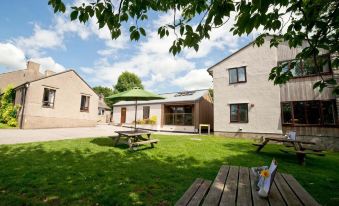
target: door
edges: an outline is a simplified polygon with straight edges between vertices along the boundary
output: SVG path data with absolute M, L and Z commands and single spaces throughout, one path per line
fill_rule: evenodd
M 121 124 L 122 124 L 126 122 L 126 108 L 121 108 L 121 122 L 120 120 Z

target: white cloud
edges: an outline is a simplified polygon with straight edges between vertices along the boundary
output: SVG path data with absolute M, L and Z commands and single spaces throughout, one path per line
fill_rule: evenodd
M 45 57 L 41 58 L 33 58 L 29 60 L 40 64 L 40 71 L 43 72 L 46 70 L 51 70 L 55 72 L 60 72 L 65 71 L 65 67 L 60 64 L 56 63 L 54 59 L 51 57 Z
M 34 26 L 33 35 L 29 37 L 21 37 L 14 39 L 14 41 L 15 45 L 25 51 L 28 55 L 33 56 L 40 56 L 44 53 L 40 50 L 42 49 L 49 48 L 59 48 L 64 47 L 63 42 L 63 36 L 52 30 L 48 29 L 42 29 L 39 25 L 35 24 Z
M 81 23 L 78 21 L 70 21 L 69 18 L 68 14 L 64 14 L 66 15 L 60 16 L 60 15 L 55 17 L 55 24 L 53 27 L 55 31 L 59 34 L 63 36 L 66 33 L 76 33 L 80 38 L 84 40 L 89 38 L 88 37 L 91 35 L 91 32 L 87 27 L 86 25 Z
M 26 68 L 26 64 L 27 58 L 26 60 L 25 54 L 21 49 L 10 43 L 0 43 L 0 65 L 5 67 L 9 70 L 13 70 L 24 69 Z M 55 60 L 51 57 L 42 57 L 40 58 L 32 58 L 28 61 L 32 61 L 40 64 L 40 71 L 43 72 L 47 69 L 57 72 L 65 71 L 65 67 L 60 64 L 55 62 Z
M 209 88 L 212 86 L 212 77 L 207 73 L 206 69 L 197 69 L 189 72 L 184 76 L 177 79 L 173 81 L 173 84 L 183 88 L 186 90 L 204 89 Z
M 26 60 L 25 55 L 23 51 L 12 44 L 10 43 L 0 43 L 0 64 L 10 70 L 18 69 L 22 69 L 25 68 L 26 64 Z

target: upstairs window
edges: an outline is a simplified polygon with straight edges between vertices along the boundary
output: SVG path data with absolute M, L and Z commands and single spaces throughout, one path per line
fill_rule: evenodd
M 232 68 L 228 70 L 229 72 L 229 83 L 232 84 L 239 83 L 243 83 L 247 81 L 246 76 L 246 67 L 239 67 L 237 68 Z
M 89 107 L 90 97 L 91 96 L 81 95 L 81 100 L 80 111 L 83 112 L 87 112 L 89 111 Z
M 283 71 L 286 71 L 291 70 L 293 77 L 301 77 L 314 76 L 318 75 L 319 71 L 321 74 L 327 74 L 331 73 L 330 62 L 330 56 L 328 55 L 317 56 L 317 64 L 321 67 L 320 71 L 316 68 L 313 58 L 306 59 L 301 61 L 294 61 L 292 60 L 279 63 L 282 64 L 286 64 L 283 69 Z
M 44 88 L 43 98 L 42 105 L 44 107 L 53 108 L 54 106 L 55 96 L 56 90 L 48 88 Z
M 230 122 L 239 123 L 248 123 L 248 105 L 247 103 L 244 103 L 240 104 L 231 104 L 230 107 Z
M 144 106 L 143 109 L 143 119 L 149 119 L 150 115 L 150 106 Z

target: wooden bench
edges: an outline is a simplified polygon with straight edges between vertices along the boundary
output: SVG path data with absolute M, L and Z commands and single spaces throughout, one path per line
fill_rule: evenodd
M 288 153 L 295 153 L 297 157 L 298 163 L 304 165 L 305 163 L 306 155 L 310 155 L 325 156 L 325 152 L 324 154 L 321 150 L 311 151 L 291 151 L 280 149 L 281 152 Z
M 281 205 L 293 205 L 300 206 L 304 205 L 311 206 L 318 206 L 319 204 L 297 181 L 294 177 L 288 174 L 276 173 L 274 181 L 271 187 L 270 193 L 267 198 L 260 198 L 257 191 L 257 183 L 256 178 L 250 168 L 235 166 L 231 166 L 223 165 L 220 169 L 212 185 L 207 190 L 206 188 L 210 183 L 207 182 L 203 189 L 200 189 L 203 179 L 197 179 L 185 193 L 176 204 L 183 203 L 179 205 L 194 205 L 213 206 L 236 205 L 249 205 L 258 206 Z M 192 201 L 197 193 L 199 194 L 198 201 Z M 205 193 L 205 198 L 200 196 Z M 201 192 L 198 193 L 199 188 Z
M 178 206 L 193 206 L 200 205 L 203 200 L 203 199 L 211 185 L 211 181 L 202 179 L 201 178 L 197 178 L 189 188 L 184 194 L 177 202 L 175 205 Z
M 132 143 L 133 146 L 135 146 L 147 144 L 151 144 L 151 147 L 154 147 L 154 145 L 152 144 L 157 143 L 160 141 L 157 139 L 150 139 L 152 140 L 148 140 L 137 142 Z

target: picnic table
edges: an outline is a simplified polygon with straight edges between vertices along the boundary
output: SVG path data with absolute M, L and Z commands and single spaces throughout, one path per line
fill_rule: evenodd
M 142 130 L 135 130 L 131 131 L 114 131 L 119 135 L 115 137 L 112 137 L 114 141 L 114 145 L 117 145 L 121 139 L 123 137 L 127 138 L 127 142 L 128 145 L 130 150 L 132 150 L 136 147 L 140 145 L 149 144 L 151 144 L 152 149 L 156 143 L 160 140 L 156 139 L 151 139 L 151 132 Z M 143 135 L 146 135 L 147 137 L 148 138 L 144 138 Z M 125 143 L 127 143 L 126 142 L 122 142 Z
M 250 168 L 234 166 L 223 165 L 220 169 L 213 183 L 211 181 L 198 178 L 194 182 L 181 198 L 177 201 L 176 206 L 199 206 L 197 205 L 210 206 L 237 205 L 263 206 L 276 205 L 291 205 L 300 206 L 304 205 L 311 206 L 320 205 L 316 201 L 298 182 L 292 175 L 281 173 L 277 173 L 272 184 L 270 192 L 267 198 L 260 198 L 256 189 L 257 184 L 255 175 Z
M 322 150 L 314 149 L 309 149 L 304 147 L 303 144 L 308 145 L 316 145 L 316 143 L 314 142 L 297 140 L 293 140 L 285 138 L 270 137 L 266 137 L 263 142 L 259 143 L 253 143 L 253 145 L 258 147 L 256 151 L 259 152 L 266 146 L 269 141 L 281 142 L 282 143 L 287 143 L 293 147 L 295 151 L 294 152 L 296 153 L 297 159 L 300 164 L 304 164 L 305 162 L 306 154 L 311 154 L 320 156 L 324 156 L 324 153 L 322 153 Z M 290 151 L 282 150 L 280 150 L 287 153 Z

